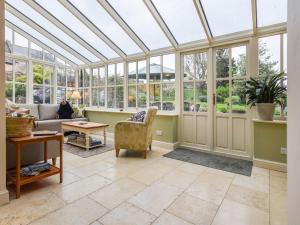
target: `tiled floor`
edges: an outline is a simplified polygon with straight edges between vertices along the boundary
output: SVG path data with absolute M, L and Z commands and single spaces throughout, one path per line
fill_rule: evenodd
M 116 159 L 113 151 L 87 158 L 81 158 L 68 152 L 64 152 L 64 183 L 59 185 L 57 176 L 32 184 L 22 187 L 21 199 L 15 200 L 12 188 L 10 204 L 0 207 L 0 225 L 23 225 L 27 224 L 38 225 L 90 225 L 145 225 L 149 224 L 160 225 L 268 225 L 287 225 L 286 207 L 287 189 L 287 181 L 286 174 L 259 168 L 253 168 L 252 177 L 247 177 L 162 157 L 165 151 L 161 150 L 153 150 L 146 161 L 135 154 L 122 151 L 120 158 Z

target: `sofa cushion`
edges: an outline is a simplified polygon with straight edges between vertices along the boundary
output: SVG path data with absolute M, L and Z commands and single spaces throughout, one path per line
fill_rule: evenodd
M 40 120 L 38 105 L 36 104 L 18 104 L 19 107 L 22 108 L 28 109 L 30 111 L 29 114 L 30 114 L 36 118 L 36 120 Z
M 43 120 L 37 122 L 37 126 L 35 130 L 48 130 L 61 132 L 61 123 L 64 122 L 82 121 L 88 121 L 88 119 L 86 118 L 76 118 L 74 119 L 63 119 L 45 120 L 41 121 Z
M 39 110 L 40 120 L 49 120 L 56 119 L 56 117 L 59 106 L 58 104 L 40 104 L 39 106 Z

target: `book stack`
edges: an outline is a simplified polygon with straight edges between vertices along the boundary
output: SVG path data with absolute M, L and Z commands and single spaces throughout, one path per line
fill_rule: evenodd
M 68 142 L 71 142 L 76 143 L 82 145 L 86 145 L 86 138 L 85 134 L 73 134 L 68 136 Z M 102 144 L 102 142 L 99 136 L 95 135 L 91 135 L 89 138 L 89 142 L 90 146 L 94 146 Z

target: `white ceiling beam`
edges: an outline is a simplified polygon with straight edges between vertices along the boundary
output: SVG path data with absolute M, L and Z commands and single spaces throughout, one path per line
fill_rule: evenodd
M 59 46 L 67 51 L 74 56 L 79 59 L 83 62 L 87 64 L 91 63 L 91 61 L 87 59 L 87 58 L 83 56 L 75 50 L 66 44 L 43 28 L 26 16 L 20 12 L 12 6 L 7 3 L 6 4 L 5 6 L 7 11 L 8 11 L 15 16 L 34 29 L 45 36 L 46 37 L 57 44 Z
M 30 0 L 24 0 L 27 4 L 39 13 L 44 17 L 51 22 L 57 27 L 67 34 L 76 41 L 89 51 L 94 55 L 103 61 L 107 61 L 107 58 L 97 50 L 85 41 L 74 32 L 65 25 L 49 12 L 42 7 L 41 5 L 34 1 Z
M 106 0 L 97 0 L 97 1 L 109 14 L 120 26 L 127 34 L 142 50 L 146 55 L 149 51 L 148 47 L 143 43 L 143 42 L 129 26 L 116 11 Z M 130 4 L 129 2 L 128 4 Z
M 252 17 L 253 29 L 253 33 L 256 34 L 257 34 L 257 1 L 255 0 L 251 0 Z
M 76 63 L 64 56 L 47 45 L 34 37 L 25 31 L 14 24 L 8 20 L 5 21 L 6 26 L 17 32 L 29 40 L 34 42 L 42 48 L 55 55 L 55 56 L 60 58 L 67 62 L 67 63 L 71 65 L 75 68 L 79 67 L 78 66 Z
M 110 39 L 100 30 L 86 17 L 76 8 L 73 4 L 66 0 L 58 0 L 62 5 L 78 19 L 86 26 L 95 34 L 102 40 L 112 49 L 122 58 L 126 58 L 126 54 Z
M 143 0 L 144 2 L 144 3 L 150 12 L 161 29 L 171 44 L 176 50 L 178 46 L 178 42 L 177 41 L 164 21 L 154 5 L 151 0 Z
M 210 29 L 206 16 L 201 3 L 200 0 L 193 0 L 193 2 L 195 6 L 196 10 L 200 20 L 203 27 L 203 29 L 206 35 L 208 42 L 211 43 L 213 39 L 213 36 Z

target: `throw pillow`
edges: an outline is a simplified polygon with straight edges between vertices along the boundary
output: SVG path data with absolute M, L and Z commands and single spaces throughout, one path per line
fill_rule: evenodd
M 138 112 L 132 115 L 131 120 L 131 121 L 140 122 L 144 122 L 145 114 L 146 116 L 146 111 L 142 111 Z

